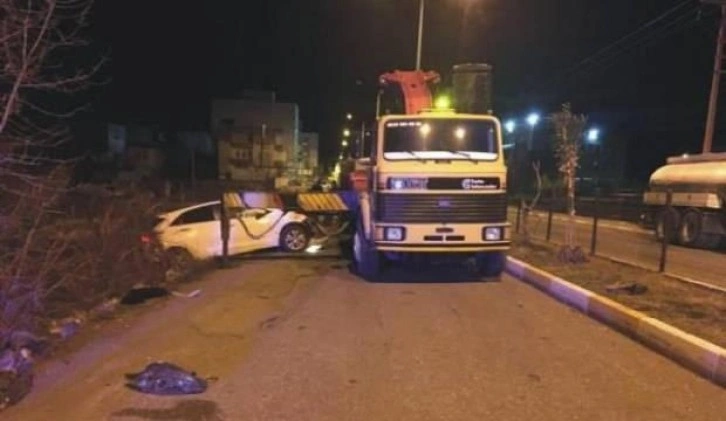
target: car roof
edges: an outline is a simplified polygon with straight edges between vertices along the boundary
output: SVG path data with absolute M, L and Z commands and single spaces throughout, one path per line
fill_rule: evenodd
M 160 214 L 159 216 L 165 218 L 171 217 L 175 217 L 183 213 L 196 209 L 214 205 L 219 205 L 221 201 L 217 200 L 218 201 L 212 201 L 204 202 L 182 208 L 177 208 L 177 209 Z

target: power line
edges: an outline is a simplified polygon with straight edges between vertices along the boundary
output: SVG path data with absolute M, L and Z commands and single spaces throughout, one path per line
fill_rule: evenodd
M 699 11 L 695 10 L 681 16 L 670 22 L 656 31 L 644 36 L 630 44 L 618 50 L 616 53 L 593 62 L 588 67 L 588 73 L 584 74 L 583 77 L 592 76 L 593 72 L 602 72 L 620 63 L 620 58 L 624 55 L 634 51 L 634 50 L 652 45 L 658 41 L 666 38 L 678 32 L 689 28 L 698 23 Z M 577 78 L 571 77 L 566 80 L 571 83 Z
M 597 56 L 602 55 L 619 44 L 626 41 L 631 38 L 636 36 L 640 33 L 647 30 L 659 22 L 663 20 L 680 9 L 684 6 L 691 2 L 691 0 L 685 0 L 669 9 L 653 19 L 647 22 L 634 31 L 609 45 L 599 50 L 590 56 L 587 57 L 575 65 L 569 72 L 574 72 L 579 67 L 597 58 Z

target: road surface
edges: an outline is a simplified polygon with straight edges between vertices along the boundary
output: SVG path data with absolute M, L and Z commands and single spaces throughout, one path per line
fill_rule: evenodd
M 508 276 L 497 282 L 467 282 L 463 273 L 427 268 L 412 276 L 393 269 L 385 283 L 366 283 L 351 275 L 343 263 L 334 261 L 250 261 L 239 268 L 216 272 L 188 289 L 203 287 L 203 294 L 195 299 L 173 298 L 109 326 L 69 360 L 48 365 L 41 370 L 37 389 L 25 401 L 0 415 L 3 420 L 42 421 L 53 420 L 315 420 L 397 420 L 554 420 L 722 420 L 726 410 L 723 390 Z M 122 373 L 137 371 L 153 359 L 170 361 L 217 379 L 204 394 L 184 397 L 154 397 L 122 388 Z M 434 283 L 439 275 L 450 282 Z
M 598 255 L 611 257 L 657 270 L 661 254 L 661 244 L 656 241 L 652 231 L 643 229 L 632 223 L 601 220 L 598 224 L 598 231 L 596 251 Z M 724 276 L 726 265 L 726 250 L 703 250 L 672 245 L 668 247 L 666 266 L 667 273 L 684 277 L 726 288 L 726 280 Z M 589 251 L 592 237 L 592 218 L 577 218 L 577 236 L 579 244 Z M 535 238 L 546 239 L 547 213 L 539 212 L 532 216 L 530 232 Z M 565 215 L 553 215 L 551 238 L 556 241 L 564 241 Z M 510 210 L 510 221 L 516 221 L 516 211 Z

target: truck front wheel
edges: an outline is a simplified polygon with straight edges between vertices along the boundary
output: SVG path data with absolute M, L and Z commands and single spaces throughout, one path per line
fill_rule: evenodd
M 379 252 L 373 248 L 365 236 L 362 222 L 358 221 L 354 235 L 353 242 L 353 253 L 355 268 L 357 273 L 366 280 L 372 281 L 376 281 L 381 271 L 381 260 Z
M 486 252 L 477 254 L 476 261 L 479 273 L 482 277 L 489 278 L 497 278 L 501 276 L 504 271 L 506 263 L 506 252 L 496 251 L 494 252 Z

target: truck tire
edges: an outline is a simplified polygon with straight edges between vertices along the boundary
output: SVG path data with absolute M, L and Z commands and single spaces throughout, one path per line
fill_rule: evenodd
M 493 252 L 477 253 L 476 259 L 479 275 L 485 278 L 499 278 L 504 271 L 506 263 L 506 253 L 501 251 L 497 251 Z
M 356 272 L 363 278 L 369 281 L 377 281 L 380 275 L 381 269 L 381 257 L 379 252 L 373 248 L 365 237 L 362 221 L 359 219 L 356 225 L 356 229 L 353 238 L 353 257 Z
M 655 228 L 654 230 L 657 241 L 662 242 L 664 237 L 666 219 L 671 221 L 670 231 L 668 241 L 669 243 L 673 243 L 677 240 L 680 223 L 680 213 L 674 209 L 669 210 L 665 209 L 662 209 L 657 212 L 655 219 Z
M 716 234 L 706 233 L 703 230 L 704 215 L 700 212 L 696 210 L 688 210 L 682 218 L 678 233 L 678 240 L 680 244 L 689 247 L 708 249 L 712 249 L 718 246 L 720 242 L 720 236 Z

